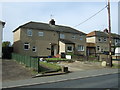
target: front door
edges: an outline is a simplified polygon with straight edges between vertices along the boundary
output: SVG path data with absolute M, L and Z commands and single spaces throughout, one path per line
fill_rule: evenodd
M 51 56 L 54 56 L 54 45 L 51 45 Z

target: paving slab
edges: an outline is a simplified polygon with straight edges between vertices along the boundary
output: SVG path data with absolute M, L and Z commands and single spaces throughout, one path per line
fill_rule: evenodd
M 22 80 L 15 81 L 5 82 L 2 83 L 2 87 L 5 88 L 19 87 L 20 86 L 33 85 L 40 84 L 49 83 L 61 81 L 69 80 L 81 78 L 92 77 L 102 75 L 111 74 L 118 73 L 118 69 L 105 68 L 103 69 L 90 70 L 82 71 L 76 71 L 71 73 L 60 75 L 51 76 L 43 77 L 34 78 L 30 79 Z

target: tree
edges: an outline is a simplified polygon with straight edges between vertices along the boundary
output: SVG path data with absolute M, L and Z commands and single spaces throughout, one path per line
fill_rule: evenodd
M 5 41 L 2 43 L 2 47 L 10 47 L 11 45 L 10 41 Z

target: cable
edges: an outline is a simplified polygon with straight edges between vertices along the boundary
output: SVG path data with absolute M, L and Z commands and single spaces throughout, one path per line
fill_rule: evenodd
M 84 21 L 79 24 L 74 26 L 75 27 L 76 27 L 84 23 L 96 15 L 102 11 L 106 8 L 107 8 L 108 5 L 106 5 L 106 6 L 96 13 Z

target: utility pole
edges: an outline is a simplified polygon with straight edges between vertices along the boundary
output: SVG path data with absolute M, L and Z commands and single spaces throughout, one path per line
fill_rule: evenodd
M 109 56 L 108 60 L 107 65 L 108 66 L 112 67 L 112 58 L 111 45 L 111 24 L 110 11 L 110 0 L 108 0 L 108 17 L 109 29 Z

